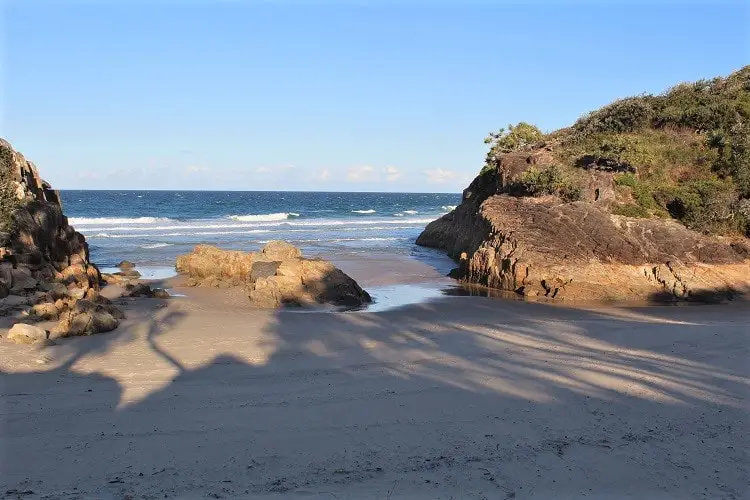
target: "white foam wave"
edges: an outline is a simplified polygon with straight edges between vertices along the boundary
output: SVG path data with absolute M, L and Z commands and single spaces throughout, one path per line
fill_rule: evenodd
M 304 228 L 348 226 L 376 226 L 379 230 L 384 225 L 400 224 L 404 228 L 410 227 L 404 225 L 419 225 L 431 222 L 432 218 L 401 218 L 396 219 L 354 220 L 306 220 L 274 221 L 251 223 L 240 223 L 236 224 L 226 223 L 215 224 L 205 221 L 197 221 L 193 224 L 185 223 L 177 225 L 137 226 L 118 226 L 84 227 L 79 230 L 87 235 L 100 232 L 123 231 L 164 231 L 212 229 L 249 229 L 245 232 L 253 232 L 252 229 L 261 230 L 258 228 L 281 228 L 285 230 L 294 230 L 286 228 Z M 375 229 L 374 228 L 360 228 L 362 229 Z
M 167 243 L 157 243 L 155 244 L 149 244 L 140 246 L 140 248 L 145 249 L 155 249 L 173 246 L 173 244 Z
M 457 208 L 457 205 L 445 205 L 441 207 L 442 209 L 447 211 L 451 211 Z
M 376 210 L 372 209 L 367 209 L 369 210 L 352 210 L 352 213 L 363 214 L 371 214 L 376 213 Z
M 411 215 L 418 214 L 418 211 L 414 210 L 405 210 L 404 213 L 407 214 Z
M 301 215 L 298 213 L 293 213 L 280 213 L 264 214 L 242 215 L 232 215 L 228 217 L 229 219 L 242 222 L 263 221 L 274 221 L 287 220 L 287 219 L 299 217 Z
M 78 217 L 69 218 L 69 223 L 74 226 L 79 225 L 91 225 L 96 224 L 100 225 L 115 224 L 144 224 L 165 223 L 173 220 L 168 218 L 152 217 L 124 218 L 92 217 L 94 218 Z

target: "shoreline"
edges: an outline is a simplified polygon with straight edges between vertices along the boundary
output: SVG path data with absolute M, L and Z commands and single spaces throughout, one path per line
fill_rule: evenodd
M 379 312 L 335 313 L 310 316 L 289 311 L 254 310 L 227 300 L 226 290 L 204 289 L 186 299 L 127 299 L 127 318 L 114 332 L 66 339 L 53 347 L 21 346 L 0 342 L 5 443 L 2 480 L 4 490 L 33 491 L 27 498 L 207 497 L 265 498 L 269 497 L 342 498 L 413 498 L 554 497 L 659 498 L 741 494 L 744 477 L 741 453 L 747 446 L 746 396 L 750 381 L 747 365 L 750 319 L 746 302 L 707 308 L 647 307 L 586 310 L 538 303 L 470 297 L 447 297 Z

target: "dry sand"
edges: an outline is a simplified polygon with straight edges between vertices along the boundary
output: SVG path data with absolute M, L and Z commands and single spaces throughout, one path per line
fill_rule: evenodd
M 340 499 L 473 498 L 748 498 L 748 414 L 750 315 L 747 302 L 720 306 L 576 310 L 549 305 L 455 296 L 379 313 L 309 313 L 248 311 L 236 292 L 194 293 L 191 297 L 165 301 L 138 299 L 130 303 L 127 320 L 117 331 L 92 337 L 68 339 L 45 349 L 0 342 L 1 462 L 0 488 L 11 498 L 336 498 Z

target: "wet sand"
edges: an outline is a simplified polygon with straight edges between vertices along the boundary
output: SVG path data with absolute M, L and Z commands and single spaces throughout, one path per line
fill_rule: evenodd
M 350 498 L 354 499 L 443 498 L 746 498 L 748 494 L 748 417 L 750 314 L 747 302 L 719 306 L 579 309 L 475 297 L 446 297 L 378 312 L 308 313 L 249 311 L 237 291 L 193 290 L 186 297 L 167 300 L 138 299 L 127 302 L 128 318 L 117 331 L 88 338 L 67 339 L 45 349 L 0 342 L 2 459 L 0 485 L 9 498 Z

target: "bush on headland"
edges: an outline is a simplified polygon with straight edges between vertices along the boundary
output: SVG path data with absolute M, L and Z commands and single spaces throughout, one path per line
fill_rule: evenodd
M 12 151 L 8 148 L 0 147 L 0 235 L 7 235 L 13 231 L 13 214 L 19 206 L 19 202 L 13 180 L 12 159 Z M 5 238 L 0 238 L 4 242 Z
M 491 134 L 485 141 L 490 147 L 482 173 L 490 172 L 500 167 L 506 155 L 544 150 L 548 156 L 543 164 L 534 164 L 506 185 L 508 193 L 517 196 L 557 195 L 565 201 L 574 201 L 580 198 L 588 174 L 608 174 L 607 180 L 616 195 L 608 202 L 610 213 L 642 218 L 653 217 L 674 218 L 691 229 L 712 234 L 743 234 L 750 237 L 750 65 L 726 77 L 680 84 L 659 95 L 643 95 L 618 100 L 582 117 L 572 127 L 545 134 L 534 126 L 523 122 Z

